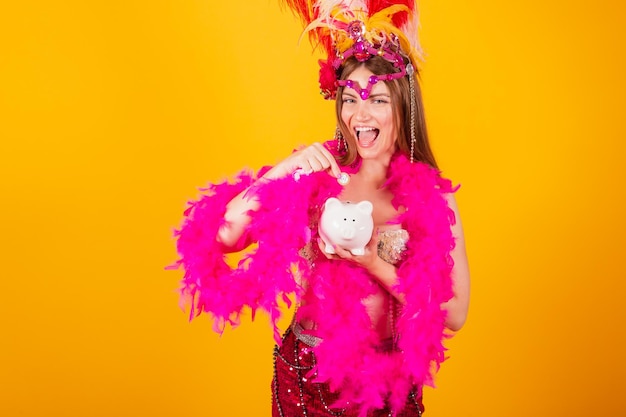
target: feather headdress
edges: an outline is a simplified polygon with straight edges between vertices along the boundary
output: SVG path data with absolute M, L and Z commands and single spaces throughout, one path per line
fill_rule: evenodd
M 282 0 L 300 18 L 311 41 L 315 47 L 321 47 L 328 58 L 320 60 L 320 89 L 326 99 L 335 99 L 339 71 L 345 59 L 354 56 L 360 61 L 364 61 L 375 55 L 381 56 L 394 64 L 401 76 L 407 74 L 406 66 L 416 67 L 421 58 L 421 50 L 418 40 L 418 14 L 415 0 Z

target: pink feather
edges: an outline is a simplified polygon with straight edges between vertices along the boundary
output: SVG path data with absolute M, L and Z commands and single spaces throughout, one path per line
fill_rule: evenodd
M 214 238 L 223 222 L 224 205 L 235 195 L 252 183 L 253 177 L 243 173 L 235 183 L 215 185 L 208 188 L 210 193 L 191 205 L 181 229 L 177 234 L 180 259 L 178 264 L 184 268 L 183 299 L 192 299 L 192 317 L 206 311 L 213 317 L 216 331 L 223 331 L 226 324 L 236 325 L 244 308 L 268 312 L 276 340 L 280 343 L 277 322 L 280 315 L 279 302 L 287 293 L 305 297 L 297 313 L 298 318 L 309 317 L 319 324 L 315 332 L 324 341 L 315 348 L 317 366 L 314 371 L 319 381 L 325 381 L 341 395 L 334 406 L 343 406 L 349 402 L 358 406 L 363 417 L 372 409 L 380 408 L 387 400 L 397 409 L 402 407 L 410 389 L 433 384 L 433 373 L 445 359 L 445 313 L 440 306 L 452 296 L 451 270 L 453 265 L 450 254 L 455 242 L 449 227 L 455 219 L 442 194 L 456 191 L 448 180 L 442 179 L 437 171 L 421 163 L 411 163 L 405 156 L 398 154 L 393 158 L 389 171 L 387 185 L 394 196 L 393 204 L 410 208 L 398 220 L 409 233 L 405 259 L 399 264 L 397 290 L 404 294 L 407 302 L 397 320 L 400 351 L 388 353 L 377 352 L 378 338 L 362 300 L 374 291 L 374 281 L 365 270 L 347 262 L 331 261 L 319 256 L 312 266 L 299 255 L 300 248 L 317 238 L 316 219 L 326 198 L 339 195 L 341 188 L 334 178 L 323 172 L 301 177 L 298 182 L 289 177 L 255 186 L 249 191 L 260 201 L 260 209 L 254 214 L 247 232 L 259 241 L 258 247 L 234 268 L 227 265 Z M 303 292 L 293 275 L 294 266 L 309 285 L 309 291 Z

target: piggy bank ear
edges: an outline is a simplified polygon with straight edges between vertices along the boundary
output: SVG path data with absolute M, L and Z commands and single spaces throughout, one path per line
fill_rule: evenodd
M 336 198 L 332 197 L 328 199 L 327 199 L 325 203 L 325 209 L 330 209 L 334 207 L 338 207 L 342 205 L 341 201 Z
M 365 200 L 360 202 L 356 205 L 357 209 L 362 212 L 369 215 L 372 214 L 373 210 L 373 204 L 369 201 Z

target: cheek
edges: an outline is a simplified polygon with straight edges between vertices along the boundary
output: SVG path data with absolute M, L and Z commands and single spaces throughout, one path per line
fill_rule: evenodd
M 343 107 L 341 111 L 341 120 L 348 126 L 349 126 L 349 122 L 351 118 L 351 112 L 344 107 Z
M 379 120 L 381 121 L 385 128 L 391 131 L 395 131 L 396 130 L 396 126 L 395 119 L 392 112 L 388 111 L 385 112 L 380 114 L 380 116 Z

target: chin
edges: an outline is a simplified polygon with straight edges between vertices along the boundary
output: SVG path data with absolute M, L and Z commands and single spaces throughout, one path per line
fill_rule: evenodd
M 396 150 L 393 149 L 383 150 L 377 147 L 373 147 L 363 148 L 357 147 L 357 151 L 360 157 L 365 160 L 376 160 L 378 159 L 383 160 L 392 157 Z

